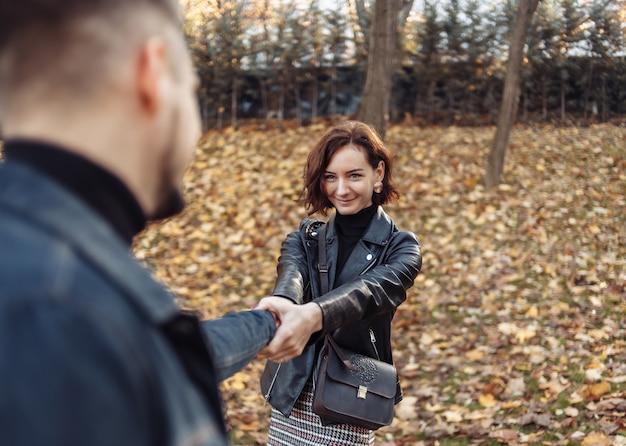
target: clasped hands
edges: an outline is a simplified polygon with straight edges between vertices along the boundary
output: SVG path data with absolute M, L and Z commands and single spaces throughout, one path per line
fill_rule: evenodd
M 259 358 L 265 358 L 280 363 L 288 361 L 300 355 L 307 344 L 312 334 L 323 329 L 323 320 L 321 308 L 314 302 L 298 305 L 286 298 L 271 296 L 261 300 L 255 309 L 260 310 L 266 310 L 272 312 L 276 318 L 277 330 L 273 339 L 259 354 Z

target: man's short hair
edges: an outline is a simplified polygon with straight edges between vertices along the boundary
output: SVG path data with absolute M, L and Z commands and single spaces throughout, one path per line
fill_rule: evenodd
M 21 0 L 17 1 L 11 0 L 1 0 L 0 5 L 0 50 L 14 39 L 19 38 L 19 34 L 32 27 L 40 27 L 47 30 L 61 29 L 69 23 L 82 18 L 93 16 L 102 17 L 114 17 L 115 12 L 120 11 L 144 8 L 158 10 L 165 16 L 177 20 L 177 3 L 172 0 Z
M 73 92 L 78 95 L 88 92 L 106 77 L 107 70 L 113 69 L 111 60 L 125 51 L 129 51 L 150 33 L 161 32 L 169 24 L 179 27 L 178 3 L 174 0 L 0 0 L 0 110 L 15 104 L 10 103 L 21 87 L 32 88 L 42 85 L 44 90 L 49 88 L 67 94 Z M 42 96 L 42 101 L 49 99 Z

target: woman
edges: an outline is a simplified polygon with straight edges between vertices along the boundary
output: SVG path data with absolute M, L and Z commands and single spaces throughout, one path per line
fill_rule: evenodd
M 330 333 L 339 346 L 393 364 L 390 337 L 391 321 L 397 308 L 406 298 L 406 290 L 412 286 L 421 266 L 420 244 L 412 233 L 399 230 L 380 206 L 399 198 L 392 176 L 392 161 L 390 153 L 373 129 L 361 122 L 347 122 L 330 130 L 311 151 L 306 162 L 302 200 L 311 215 L 318 212 L 325 216 L 334 207 L 335 212 L 326 224 L 326 243 L 330 291 L 321 296 L 318 268 L 318 229 L 322 222 L 306 218 L 298 230 L 288 235 L 283 243 L 277 269 L 278 275 L 273 295 L 289 299 L 298 304 L 314 301 L 322 310 L 323 329 L 313 335 L 309 344 L 301 355 L 280 364 L 269 362 L 262 379 L 263 394 L 272 407 L 268 445 L 368 445 L 374 442 L 374 431 L 346 424 L 323 425 L 321 419 L 312 411 L 314 366 L 323 335 Z M 399 402 L 403 396 L 398 382 L 395 401 Z

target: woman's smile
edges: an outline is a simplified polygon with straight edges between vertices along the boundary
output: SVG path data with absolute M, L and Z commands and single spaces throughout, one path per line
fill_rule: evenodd
M 332 157 L 326 169 L 323 184 L 324 191 L 329 200 L 340 214 L 347 215 L 355 214 L 363 209 L 372 205 L 372 199 L 374 184 L 384 178 L 384 162 L 373 168 L 368 162 L 365 152 L 360 148 L 351 145 L 347 145 L 339 149 Z

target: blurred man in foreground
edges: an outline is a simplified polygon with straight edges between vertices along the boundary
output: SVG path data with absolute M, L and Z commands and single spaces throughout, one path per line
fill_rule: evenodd
M 274 312 L 254 311 L 231 314 L 214 321 L 201 322 L 194 316 L 180 312 L 171 296 L 129 254 L 132 239 L 149 221 L 170 216 L 182 210 L 181 181 L 200 131 L 195 99 L 195 79 L 179 24 L 175 0 L 0 0 L 0 120 L 4 142 L 4 160 L 0 165 L 0 382 L 4 383 L 0 399 L 0 429 L 3 445 L 225 445 L 227 441 L 217 383 L 241 368 L 263 348 L 265 356 L 284 362 L 300 352 L 310 333 L 321 328 L 321 315 L 316 308 L 288 305 Z M 265 348 L 276 332 L 276 317 L 280 325 L 281 349 Z

